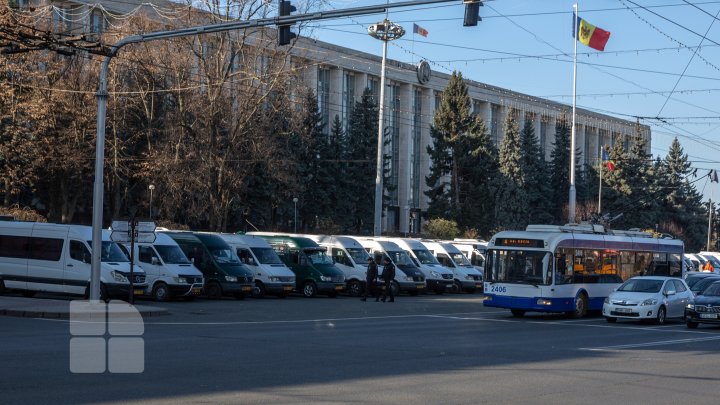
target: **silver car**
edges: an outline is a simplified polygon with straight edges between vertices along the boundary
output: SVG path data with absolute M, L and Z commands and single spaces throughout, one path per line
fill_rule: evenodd
M 632 278 L 626 281 L 605 299 L 602 312 L 608 322 L 612 323 L 620 319 L 634 319 L 653 320 L 658 324 L 664 324 L 667 318 L 683 318 L 685 306 L 693 299 L 693 295 L 687 285 L 682 279 L 671 277 L 646 276 Z

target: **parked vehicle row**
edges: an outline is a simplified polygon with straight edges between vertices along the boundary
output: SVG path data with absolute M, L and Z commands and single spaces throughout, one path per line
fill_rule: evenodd
M 250 295 L 257 297 L 272 295 L 282 298 L 295 291 L 309 297 L 323 294 L 334 297 L 343 291 L 354 297 L 364 293 L 368 257 L 376 257 L 381 274 L 383 258 L 391 259 L 397 270 L 391 286 L 396 294 L 403 292 L 413 295 L 429 290 L 441 295 L 445 291 L 472 292 L 482 289 L 482 276 L 453 244 L 414 239 L 319 235 L 300 235 L 254 232 L 246 235 L 157 229 L 152 240 L 141 240 L 133 245 L 125 241 L 118 243 L 111 240 L 111 230 L 103 230 L 100 286 L 102 299 L 129 297 L 130 292 L 138 296 L 149 296 L 159 301 L 175 298 L 191 299 L 202 294 L 214 299 L 229 296 L 241 299 Z M 39 291 L 89 296 L 92 227 L 15 221 L 3 221 L 0 225 L 0 291 L 17 290 L 30 297 Z

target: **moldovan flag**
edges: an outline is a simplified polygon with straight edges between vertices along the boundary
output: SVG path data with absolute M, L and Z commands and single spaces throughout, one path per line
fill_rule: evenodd
M 608 153 L 604 148 L 602 151 L 602 158 L 603 162 L 605 162 L 609 171 L 613 171 L 615 169 L 615 165 L 613 160 L 610 160 Z
M 577 38 L 578 41 L 587 46 L 600 51 L 604 51 L 605 46 L 610 36 L 610 32 L 601 29 L 589 23 L 585 20 L 581 18 L 574 13 L 573 28 L 573 37 Z
M 424 37 L 427 37 L 429 33 L 427 30 L 414 23 L 413 26 L 413 33 L 416 33 Z

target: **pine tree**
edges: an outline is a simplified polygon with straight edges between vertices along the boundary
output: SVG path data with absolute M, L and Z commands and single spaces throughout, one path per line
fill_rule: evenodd
M 550 188 L 547 181 L 548 172 L 547 167 L 538 137 L 536 136 L 533 124 L 531 120 L 525 120 L 521 136 L 521 159 L 520 164 L 524 179 L 524 186 L 526 197 L 526 204 L 528 216 L 525 220 L 526 224 L 535 223 L 544 224 L 553 222 L 553 217 L 551 213 L 550 194 Z
M 365 89 L 360 101 L 355 104 L 349 119 L 347 135 L 347 158 L 349 163 L 347 167 L 347 177 L 353 181 L 352 191 L 346 195 L 351 207 L 347 214 L 350 220 L 352 233 L 359 234 L 371 234 L 374 226 L 374 204 L 377 152 L 378 112 L 372 93 L 369 89 Z
M 567 217 L 566 208 L 568 203 L 569 177 L 570 147 L 570 124 L 565 116 L 562 116 L 557 119 L 556 126 L 555 140 L 551 154 L 550 175 L 552 213 L 556 223 L 563 223 L 567 222 Z
M 517 111 L 511 110 L 507 115 L 504 127 L 504 135 L 500 147 L 499 155 L 500 171 L 503 181 L 497 197 L 497 223 L 500 229 L 523 229 L 527 224 L 528 212 L 526 203 L 527 197 L 525 190 L 525 179 L 521 163 L 522 158 L 519 128 L 515 116 Z

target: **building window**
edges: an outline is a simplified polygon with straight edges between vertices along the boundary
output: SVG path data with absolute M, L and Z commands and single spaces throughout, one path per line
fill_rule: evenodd
M 329 124 L 330 90 L 330 73 L 329 69 L 323 68 L 319 68 L 318 71 L 317 93 L 318 109 L 326 132 Z
M 343 130 L 347 131 L 347 126 L 349 122 L 351 113 L 354 106 L 355 98 L 355 77 L 352 73 L 344 72 L 343 89 L 343 103 L 342 108 L 343 126 Z
M 389 137 L 385 139 L 386 145 L 386 153 L 390 154 L 389 162 L 387 162 L 387 175 L 389 178 L 388 184 L 389 194 L 389 205 L 396 206 L 400 205 L 398 199 L 399 192 L 398 188 L 399 170 L 399 159 L 400 118 L 400 102 L 399 95 L 400 87 L 396 85 L 392 85 L 388 87 L 388 98 L 387 103 L 390 110 L 387 121 L 384 123 L 385 127 L 385 134 Z
M 373 99 L 376 105 L 379 105 L 379 101 L 378 103 L 379 98 L 380 80 L 374 77 L 372 77 L 368 76 L 367 87 L 369 89 Z
M 409 206 L 412 208 L 420 208 L 420 202 L 421 183 L 420 174 L 420 159 L 422 152 L 421 147 L 422 125 L 422 89 L 416 87 L 413 93 L 414 97 L 413 104 L 413 119 L 412 138 L 409 144 L 410 149 L 409 154 L 411 161 L 409 166 L 410 174 Z
M 99 34 L 103 33 L 105 31 L 106 25 L 105 17 L 101 9 L 94 9 L 90 15 L 89 28 L 89 32 Z
M 491 107 L 491 121 L 490 132 L 491 138 L 495 145 L 498 145 L 499 137 L 499 131 L 502 126 L 500 122 L 501 119 L 500 114 L 501 110 L 501 106 L 492 104 Z
M 546 152 L 546 146 L 547 134 L 549 122 L 549 117 L 542 117 L 540 122 L 539 135 L 539 139 L 540 149 L 544 160 L 547 155 Z

